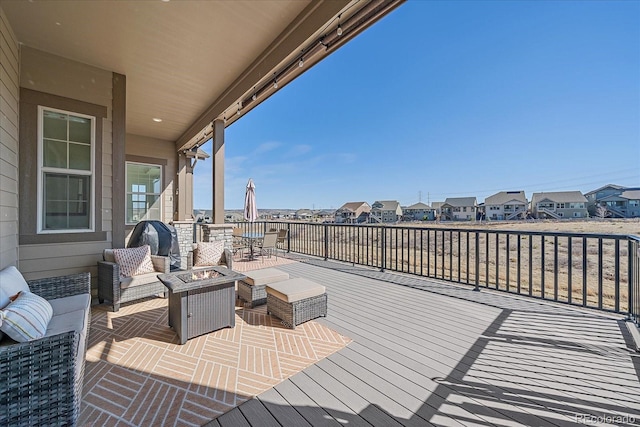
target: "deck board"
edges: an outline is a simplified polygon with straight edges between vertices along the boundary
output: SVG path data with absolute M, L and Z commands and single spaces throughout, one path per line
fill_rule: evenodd
M 278 266 L 293 277 L 306 277 L 325 285 L 328 295 L 328 316 L 317 321 L 354 340 L 351 344 L 232 411 L 244 414 L 254 427 L 261 424 L 248 414 L 267 411 L 279 425 L 372 425 L 553 426 L 577 425 L 576 415 L 640 417 L 640 385 L 638 365 L 624 340 L 619 317 L 494 291 L 473 292 L 472 288 L 417 277 L 309 258 L 299 258 L 302 262 Z

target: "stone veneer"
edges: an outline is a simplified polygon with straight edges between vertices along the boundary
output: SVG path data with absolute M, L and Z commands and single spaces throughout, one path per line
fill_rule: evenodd
M 187 253 L 192 250 L 193 243 L 200 241 L 208 242 L 221 240 L 225 241 L 225 247 L 232 249 L 232 235 L 233 225 L 229 224 L 208 224 L 198 223 L 191 221 L 174 221 L 170 224 L 176 229 L 179 243 L 181 260 L 181 269 L 187 269 Z

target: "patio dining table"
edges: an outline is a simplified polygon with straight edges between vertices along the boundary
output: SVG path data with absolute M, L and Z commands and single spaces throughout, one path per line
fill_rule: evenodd
M 255 243 L 263 239 L 264 237 L 264 233 L 251 232 L 247 232 L 242 234 L 242 238 L 247 241 L 249 246 L 250 252 L 249 259 L 252 260 L 254 259 L 254 247 Z

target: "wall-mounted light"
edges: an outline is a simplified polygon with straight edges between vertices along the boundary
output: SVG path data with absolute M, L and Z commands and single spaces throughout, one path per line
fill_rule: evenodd
M 274 80 L 273 88 L 276 89 L 278 88 L 277 76 Z
M 337 35 L 340 36 L 343 34 L 343 31 L 341 27 L 340 21 L 341 15 L 339 15 L 338 18 L 338 22 Z
M 304 59 L 305 58 L 301 57 L 298 63 L 298 65 L 301 69 L 304 65 Z

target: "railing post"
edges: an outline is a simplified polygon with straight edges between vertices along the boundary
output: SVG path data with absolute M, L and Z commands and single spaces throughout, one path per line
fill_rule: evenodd
M 480 266 L 479 253 L 479 233 L 475 231 L 475 284 L 474 291 L 480 291 L 479 284 L 479 270 Z
M 324 229 L 324 260 L 327 261 L 328 259 L 328 225 L 326 224 L 325 223 L 323 227 Z
M 290 253 L 290 249 L 291 229 L 291 223 L 287 222 L 287 253 Z
M 382 258 L 381 267 L 380 271 L 383 273 L 386 267 L 386 227 L 382 226 L 384 227 L 381 227 L 382 233 Z
M 628 261 L 628 298 L 627 307 L 628 309 L 627 320 L 633 320 L 632 312 L 633 308 L 633 294 L 634 270 L 633 261 L 634 261 L 633 252 L 634 246 L 632 238 L 628 238 L 628 249 L 627 253 Z

